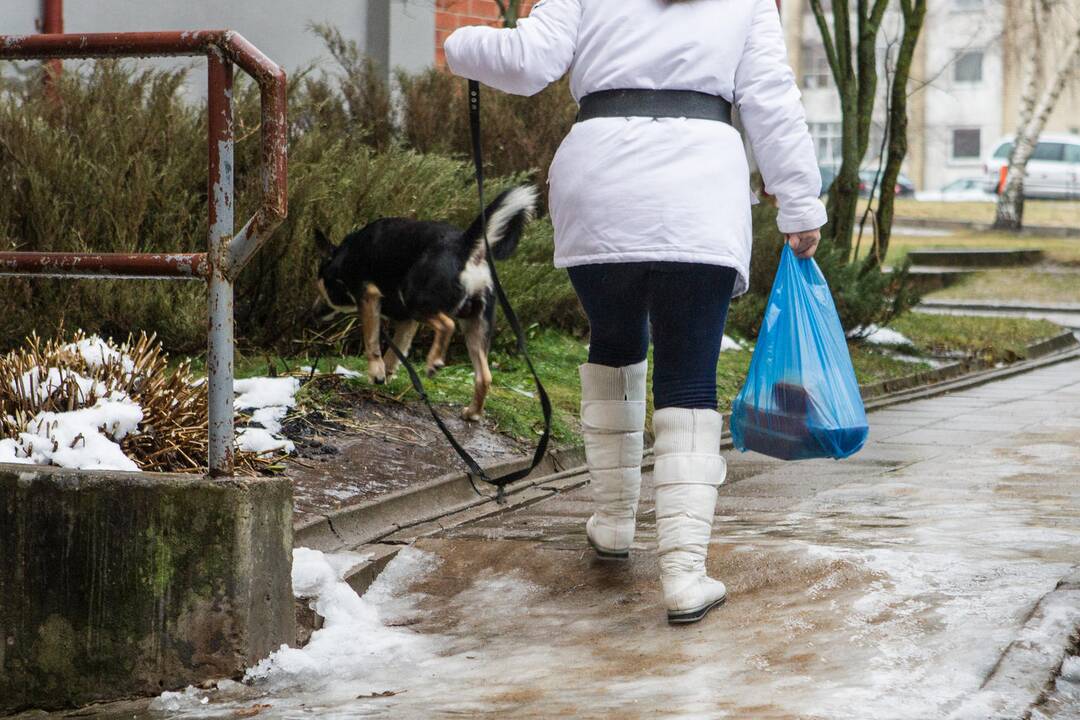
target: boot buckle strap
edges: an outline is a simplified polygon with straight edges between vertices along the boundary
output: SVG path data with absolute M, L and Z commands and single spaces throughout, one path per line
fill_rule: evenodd
M 657 456 L 654 463 L 654 488 L 666 485 L 694 484 L 699 485 L 720 486 L 726 479 L 726 462 L 722 456 L 713 454 L 677 453 L 679 454 Z

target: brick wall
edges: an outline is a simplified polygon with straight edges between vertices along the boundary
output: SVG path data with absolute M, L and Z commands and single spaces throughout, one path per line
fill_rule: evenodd
M 445 65 L 445 56 L 443 50 L 443 42 L 457 28 L 468 25 L 487 24 L 502 27 L 502 17 L 494 0 L 436 0 L 436 61 L 439 66 Z M 526 16 L 531 8 L 532 0 L 523 0 L 521 4 L 520 16 Z

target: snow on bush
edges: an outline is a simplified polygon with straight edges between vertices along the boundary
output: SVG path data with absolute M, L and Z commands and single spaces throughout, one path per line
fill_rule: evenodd
M 204 472 L 207 453 L 207 387 L 192 375 L 188 361 L 171 368 L 159 342 L 144 334 L 123 344 L 77 333 L 71 342 L 43 341 L 33 335 L 23 347 L 0 358 L 0 462 L 57 466 L 78 469 L 146 470 L 180 472 Z M 254 420 L 264 427 L 240 434 L 236 464 L 251 471 L 264 462 L 258 457 L 293 451 L 292 442 L 275 436 L 288 407 L 294 406 L 298 380 L 259 378 L 238 383 L 237 407 L 256 408 Z
M 295 395 L 299 388 L 299 379 L 292 377 L 275 378 L 259 377 L 234 381 L 234 388 L 238 395 L 234 402 L 235 409 L 251 411 L 251 422 L 262 427 L 249 427 L 240 429 L 237 434 L 237 447 L 240 451 L 253 453 L 257 455 L 290 454 L 296 450 L 291 441 L 279 435 L 282 422 L 290 408 L 296 405 Z

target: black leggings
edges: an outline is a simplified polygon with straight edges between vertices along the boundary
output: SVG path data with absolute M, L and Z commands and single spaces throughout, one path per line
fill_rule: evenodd
M 614 263 L 577 266 L 569 269 L 570 278 L 591 325 L 590 363 L 619 368 L 645 360 L 648 352 L 650 321 L 654 346 L 653 392 L 655 408 L 671 407 L 715 409 L 717 405 L 716 370 L 726 317 L 736 276 L 735 269 L 720 266 L 689 263 L 646 262 L 642 263 Z

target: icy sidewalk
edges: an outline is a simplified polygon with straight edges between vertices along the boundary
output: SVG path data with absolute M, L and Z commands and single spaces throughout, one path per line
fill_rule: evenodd
M 731 480 L 722 488 L 709 569 L 729 585 L 730 601 L 700 625 L 669 629 L 659 604 L 651 491 L 645 488 L 636 549 L 629 564 L 598 564 L 587 549 L 582 528 L 590 510 L 587 488 L 420 540 L 395 561 L 363 599 L 342 595 L 332 576 L 323 578 L 334 616 L 310 651 L 289 651 L 260 670 L 258 699 L 182 703 L 182 713 L 221 718 L 260 702 L 260 717 L 739 718 L 903 719 L 1021 717 L 1031 701 L 1022 688 L 997 681 L 981 689 L 1012 642 L 1035 660 L 1061 652 L 1063 634 L 1080 623 L 1080 604 L 1052 604 L 1053 616 L 1030 623 L 1034 608 L 1080 560 L 1080 362 L 1071 362 L 956 394 L 873 413 L 871 443 L 848 462 L 781 463 L 751 455 L 730 454 Z M 1072 718 L 1076 708 L 1048 709 L 1043 717 Z

